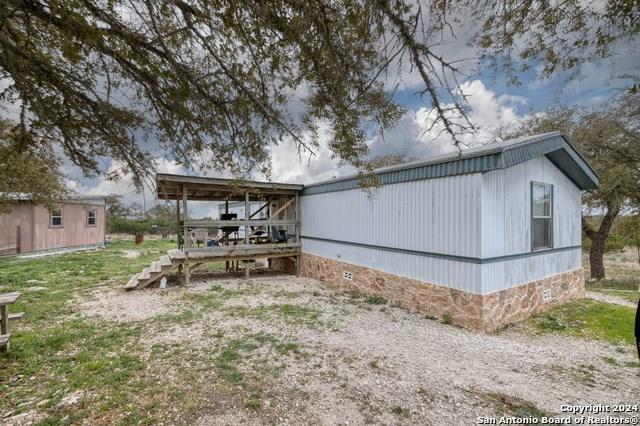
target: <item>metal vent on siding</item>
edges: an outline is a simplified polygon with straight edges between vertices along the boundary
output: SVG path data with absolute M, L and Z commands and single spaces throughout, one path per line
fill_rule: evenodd
M 543 292 L 543 301 L 546 302 L 550 301 L 552 297 L 550 289 L 545 289 Z
M 352 272 L 344 271 L 343 274 L 343 278 L 349 280 L 353 280 L 353 274 Z

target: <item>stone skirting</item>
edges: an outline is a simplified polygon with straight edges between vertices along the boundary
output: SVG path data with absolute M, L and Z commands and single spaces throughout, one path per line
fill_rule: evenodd
M 583 273 L 581 269 L 570 271 L 511 288 L 484 295 L 476 294 L 416 280 L 376 270 L 305 253 L 301 257 L 301 275 L 314 278 L 324 282 L 331 287 L 346 291 L 355 291 L 371 295 L 378 295 L 409 310 L 441 318 L 448 316 L 452 323 L 468 329 L 485 332 L 491 332 L 505 325 L 522 320 L 572 299 L 583 298 L 585 294 Z M 351 281 L 343 276 L 345 271 L 351 272 L 353 276 Z M 544 291 L 549 289 L 551 297 L 545 302 Z

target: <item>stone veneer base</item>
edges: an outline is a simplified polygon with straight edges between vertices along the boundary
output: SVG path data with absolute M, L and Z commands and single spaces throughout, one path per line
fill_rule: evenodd
M 324 282 L 331 287 L 347 291 L 355 291 L 369 295 L 378 295 L 409 310 L 441 318 L 447 315 L 453 323 L 462 327 L 483 332 L 491 332 L 501 327 L 527 318 L 564 302 L 585 297 L 584 276 L 581 268 L 547 277 L 511 288 L 483 295 L 471 293 L 342 262 L 306 253 L 301 255 L 301 275 L 317 279 Z M 551 299 L 544 302 L 543 293 L 548 288 L 551 292 Z M 349 280 L 343 277 L 345 270 L 353 273 L 353 279 Z

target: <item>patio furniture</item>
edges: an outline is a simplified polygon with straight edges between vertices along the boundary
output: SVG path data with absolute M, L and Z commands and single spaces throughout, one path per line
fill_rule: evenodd
M 4 352 L 9 349 L 9 341 L 10 337 L 9 328 L 9 321 L 20 319 L 25 313 L 15 313 L 10 315 L 8 311 L 8 306 L 16 302 L 19 297 L 21 297 L 21 293 L 17 292 L 8 293 L 0 294 L 0 351 Z
M 277 243 L 287 243 L 288 241 L 287 231 L 285 230 L 278 230 L 277 227 L 273 226 L 271 227 L 272 233 L 272 240 Z
M 191 240 L 191 244 L 199 246 L 200 243 L 207 244 L 208 234 L 208 230 L 203 228 L 198 228 L 200 229 L 195 229 L 191 231 L 189 231 L 189 236 Z

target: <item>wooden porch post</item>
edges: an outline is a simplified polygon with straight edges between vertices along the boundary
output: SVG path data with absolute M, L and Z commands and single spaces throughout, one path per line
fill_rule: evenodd
M 247 190 L 245 193 L 245 219 L 249 219 L 250 215 L 249 208 L 249 193 Z M 250 226 L 245 226 L 245 245 L 249 245 L 249 240 Z M 249 261 L 245 261 L 245 278 L 248 279 L 250 274 L 249 267 Z
M 228 196 L 225 200 L 225 214 L 228 214 L 229 212 L 229 203 Z M 225 261 L 225 271 L 228 272 L 229 272 L 229 260 Z M 227 233 L 226 244 L 227 245 L 229 245 L 229 233 Z
M 190 241 L 188 237 L 188 230 L 186 224 L 188 220 L 187 190 L 187 186 L 183 184 L 182 189 L 183 213 L 183 245 L 185 253 L 184 265 L 185 283 L 188 286 L 190 282 L 189 262 L 189 255 L 188 250 L 191 246 Z
M 299 205 L 299 195 L 296 191 L 295 198 L 295 209 L 294 207 L 296 225 L 295 223 L 295 235 L 296 233 L 295 242 L 300 244 L 300 232 L 301 226 L 300 228 Z M 301 261 L 301 257 L 300 252 L 296 258 L 296 266 L 295 264 L 296 272 L 296 276 L 300 278 Z M 298 250 L 302 250 L 299 247 Z
M 179 242 L 181 230 L 180 223 L 180 202 L 178 197 L 176 197 L 176 230 L 177 244 L 177 248 L 180 249 L 180 244 Z
M 17 254 L 21 254 L 21 226 L 17 226 L 16 235 L 16 252 Z M 4 333 L 2 334 L 7 334 L 5 333 Z

